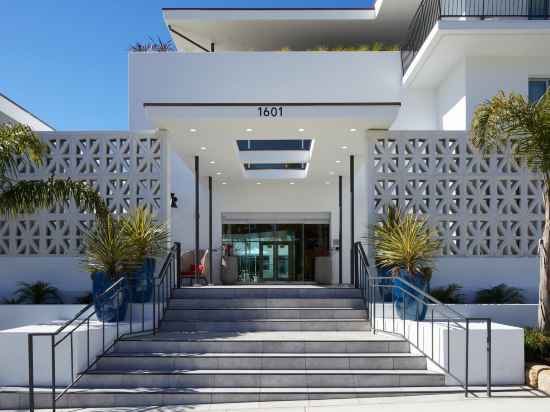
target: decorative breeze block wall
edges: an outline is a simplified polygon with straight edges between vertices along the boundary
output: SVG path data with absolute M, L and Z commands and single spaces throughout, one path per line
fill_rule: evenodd
M 440 234 L 443 244 L 443 255 L 452 256 L 530 256 L 538 254 L 538 240 L 542 232 L 544 217 L 542 181 L 539 177 L 509 158 L 510 147 L 503 148 L 500 152 L 489 158 L 482 157 L 468 144 L 468 134 L 464 132 L 431 131 L 427 132 L 391 132 L 368 132 L 368 153 L 369 175 L 367 179 L 369 204 L 369 222 L 374 222 L 380 216 L 385 205 L 396 204 L 408 211 L 427 215 Z
M 43 166 L 37 170 L 33 165 L 24 162 L 20 163 L 19 178 L 27 180 L 46 179 L 52 175 L 87 182 L 101 193 L 112 211 L 117 214 L 124 213 L 136 206 L 147 206 L 162 219 L 166 219 L 167 207 L 166 173 L 167 168 L 166 139 L 159 133 L 88 132 L 44 132 L 39 134 L 50 147 L 50 152 Z M 25 256 L 76 256 L 82 253 L 82 236 L 94 220 L 94 216 L 77 209 L 71 201 L 49 210 L 8 220 L 0 220 L 0 255 Z

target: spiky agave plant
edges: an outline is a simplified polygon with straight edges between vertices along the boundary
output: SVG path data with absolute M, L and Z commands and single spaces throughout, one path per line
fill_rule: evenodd
M 84 264 L 88 272 L 92 273 L 102 272 L 109 276 L 112 280 L 116 280 L 125 274 L 131 272 L 139 265 L 140 255 L 135 245 L 124 233 L 120 220 L 110 215 L 106 217 L 97 219 L 92 229 L 84 234 Z
M 27 304 L 48 304 L 63 303 L 57 288 L 52 286 L 46 282 L 38 281 L 33 283 L 22 282 L 18 282 L 19 287 L 15 293 L 15 297 L 18 303 Z
M 157 222 L 151 212 L 146 207 L 138 207 L 120 219 L 122 233 L 133 246 L 137 252 L 141 260 L 148 257 L 158 257 L 166 254 L 169 235 L 167 227 L 164 223 Z
M 372 240 L 375 250 L 376 261 L 380 266 L 392 269 L 396 267 L 405 268 L 412 276 L 419 272 L 428 276 L 433 266 L 433 261 L 440 251 L 441 243 L 437 238 L 437 231 L 430 226 L 426 218 L 404 212 L 394 207 L 389 207 L 384 220 L 374 226 Z

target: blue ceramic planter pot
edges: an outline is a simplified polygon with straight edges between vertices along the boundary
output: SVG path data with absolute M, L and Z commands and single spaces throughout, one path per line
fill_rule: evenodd
M 154 258 L 145 258 L 143 266 L 130 276 L 130 289 L 131 294 L 130 298 L 133 303 L 145 303 L 150 301 L 153 293 L 154 277 L 156 262 Z
M 105 291 L 114 283 L 110 277 L 104 273 L 100 272 L 97 272 L 92 275 L 93 281 L 93 298 L 98 320 L 111 323 L 109 322 L 124 321 L 127 312 L 129 299 L 128 298 L 128 288 L 124 280 L 122 285 L 109 292 L 103 296 L 99 297 Z
M 381 298 L 383 302 L 392 302 L 392 294 L 393 288 L 388 286 L 393 284 L 393 279 L 391 276 L 391 269 L 385 268 L 377 265 L 378 278 L 379 277 L 384 279 L 377 280 L 379 293 Z
M 408 272 L 402 269 L 401 269 L 399 277 L 392 279 L 393 285 L 397 287 L 394 288 L 394 305 L 396 314 L 398 315 L 400 319 L 413 320 L 421 321 L 425 319 L 427 310 L 427 303 L 421 294 L 403 282 L 402 283 L 402 278 L 425 293 L 429 293 L 429 282 L 420 274 L 413 276 Z

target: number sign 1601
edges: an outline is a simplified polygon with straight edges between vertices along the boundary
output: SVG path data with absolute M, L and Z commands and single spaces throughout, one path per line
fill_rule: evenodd
M 281 106 L 274 106 L 270 107 L 260 106 L 258 108 L 259 116 L 262 117 L 282 117 L 283 115 L 283 107 Z

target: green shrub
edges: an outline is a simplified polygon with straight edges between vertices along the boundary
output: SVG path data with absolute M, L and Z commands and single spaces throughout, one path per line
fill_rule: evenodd
M 461 304 L 465 302 L 464 295 L 461 293 L 462 287 L 461 285 L 454 283 L 450 284 L 446 287 L 435 288 L 430 291 L 431 295 L 438 300 L 443 303 L 450 304 Z
M 523 290 L 519 288 L 509 286 L 505 284 L 501 284 L 491 288 L 479 290 L 476 294 L 475 303 L 482 304 L 521 304 L 525 303 L 525 298 L 523 294 Z
M 525 357 L 526 361 L 541 361 L 546 359 L 550 357 L 550 336 L 544 334 L 542 331 L 534 329 L 526 328 L 524 332 L 524 337 Z

